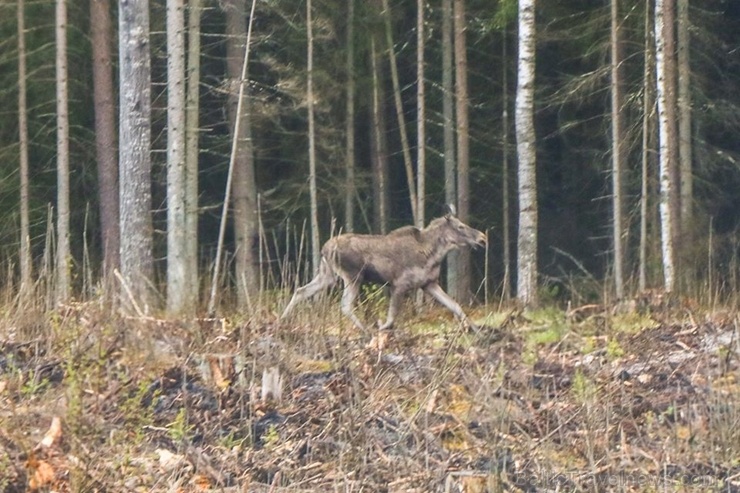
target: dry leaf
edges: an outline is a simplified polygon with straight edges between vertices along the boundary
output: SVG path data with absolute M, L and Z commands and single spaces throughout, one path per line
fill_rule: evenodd
M 7 385 L 7 381 L 5 380 L 0 380 L 0 393 L 1 393 L 6 389 Z
M 32 451 L 26 463 L 26 467 L 29 473 L 29 477 L 28 486 L 29 490 L 34 491 L 53 482 L 55 478 L 55 474 L 51 465 L 47 461 L 38 460 Z
M 195 486 L 195 489 L 199 491 L 205 491 L 211 489 L 211 484 L 209 478 L 201 474 L 197 474 L 191 479 L 190 483 Z

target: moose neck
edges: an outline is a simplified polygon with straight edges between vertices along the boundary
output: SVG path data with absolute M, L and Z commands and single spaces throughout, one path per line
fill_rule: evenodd
M 446 240 L 444 230 L 446 219 L 439 218 L 434 220 L 425 228 L 421 231 L 422 235 L 422 241 L 425 247 L 424 251 L 431 264 L 437 264 L 441 263 L 447 254 L 458 247 L 454 244 Z

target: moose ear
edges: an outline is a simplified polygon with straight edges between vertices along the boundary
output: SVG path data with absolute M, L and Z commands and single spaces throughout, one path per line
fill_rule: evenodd
M 448 217 L 455 217 L 456 215 L 456 208 L 454 204 L 451 203 L 446 205 L 446 211 L 445 216 Z

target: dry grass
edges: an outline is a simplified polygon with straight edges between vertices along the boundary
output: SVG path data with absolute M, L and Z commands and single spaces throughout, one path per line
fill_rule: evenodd
M 471 316 L 483 326 L 476 332 L 467 332 L 435 307 L 407 308 L 391 338 L 379 345 L 378 333 L 360 333 L 339 316 L 335 300 L 301 308 L 291 320 L 276 323 L 273 306 L 265 296 L 250 315 L 238 314 L 219 319 L 177 320 L 126 318 L 97 301 L 47 311 L 39 307 L 4 310 L 0 324 L 0 491 L 26 491 L 31 484 L 44 491 L 388 491 L 449 492 L 550 491 L 740 491 L 740 346 L 736 313 L 706 313 L 684 306 L 654 307 L 615 316 L 607 306 L 564 312 L 552 308 L 528 313 L 477 308 Z M 262 398 L 263 372 L 276 367 L 282 380 L 280 400 Z M 359 310 L 368 319 L 380 319 L 383 303 L 372 296 Z M 47 445 L 39 445 L 55 415 L 61 417 L 62 432 Z

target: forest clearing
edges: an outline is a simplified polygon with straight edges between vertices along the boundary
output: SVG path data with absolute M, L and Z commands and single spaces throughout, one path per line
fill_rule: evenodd
M 461 327 L 439 306 L 410 307 L 396 331 L 362 333 L 340 315 L 335 299 L 298 309 L 294 319 L 277 324 L 272 309 L 217 319 L 173 320 L 117 316 L 99 302 L 71 304 L 49 313 L 3 315 L 0 341 L 0 491 L 221 491 L 282 492 L 337 491 L 440 492 L 552 491 L 740 491 L 740 344 L 737 312 L 716 308 L 706 311 L 686 302 L 667 303 L 654 293 L 627 305 L 524 310 L 478 306 L 470 315 L 479 326 L 475 332 Z M 367 291 L 361 308 L 369 317 L 382 318 L 384 303 Z

